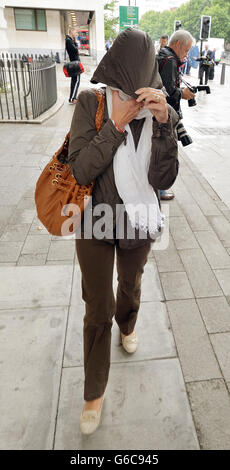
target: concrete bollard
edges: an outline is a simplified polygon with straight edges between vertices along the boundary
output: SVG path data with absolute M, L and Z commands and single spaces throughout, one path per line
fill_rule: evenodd
M 225 81 L 225 73 L 226 65 L 224 62 L 222 65 L 221 75 L 220 84 L 223 85 L 224 85 Z

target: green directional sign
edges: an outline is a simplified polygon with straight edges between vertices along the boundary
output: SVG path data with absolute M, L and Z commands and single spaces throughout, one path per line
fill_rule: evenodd
M 129 27 L 139 28 L 138 27 L 139 13 L 139 9 L 138 7 L 128 6 L 121 6 L 119 7 L 120 27 L 120 31 L 121 31 Z

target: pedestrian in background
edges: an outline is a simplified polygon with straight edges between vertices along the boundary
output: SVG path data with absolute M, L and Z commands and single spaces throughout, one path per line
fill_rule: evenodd
M 79 60 L 79 53 L 77 41 L 76 37 L 77 37 L 78 32 L 76 27 L 70 27 L 69 29 L 69 33 L 66 37 L 65 43 L 67 54 L 68 52 L 70 62 Z M 77 74 L 77 75 L 71 78 L 70 92 L 69 103 L 72 104 L 76 104 L 77 100 L 77 94 L 80 83 L 80 74 Z
M 205 74 L 205 85 L 207 85 L 209 79 L 211 68 L 214 62 L 213 59 L 213 53 L 209 48 L 208 44 L 205 45 L 205 49 L 202 53 L 201 57 L 200 57 L 197 59 L 196 60 L 200 62 L 200 69 L 199 73 L 200 85 L 203 85 L 203 77 Z
M 110 50 L 111 45 L 109 40 L 107 40 L 105 44 L 105 48 L 108 53 L 109 48 Z
M 157 52 L 158 52 L 158 55 L 161 49 L 162 48 L 166 46 L 167 46 L 169 37 L 168 36 L 167 34 L 163 34 L 160 38 L 160 46 Z
M 101 90 L 105 95 L 104 121 L 101 130 L 97 133 L 94 121 L 97 110 L 97 100 L 93 89 L 86 89 L 79 94 L 71 126 L 68 162 L 75 177 L 80 184 L 88 184 L 95 179 L 91 205 L 97 210 L 100 204 L 110 206 L 112 231 L 103 231 L 103 238 L 96 236 L 95 229 L 100 219 L 92 214 L 93 235 L 76 239 L 76 249 L 82 276 L 82 292 L 86 307 L 83 332 L 84 346 L 84 370 L 85 374 L 84 395 L 85 403 L 80 420 L 82 434 L 91 434 L 99 426 L 102 404 L 109 375 L 112 319 L 114 315 L 120 331 L 122 345 L 128 353 L 135 353 L 138 343 L 138 337 L 134 329 L 140 304 L 142 276 L 152 242 L 160 234 L 162 219 L 157 190 L 170 187 L 175 180 L 178 172 L 178 149 L 176 129 L 178 117 L 174 110 L 167 105 L 155 57 L 155 50 L 151 39 L 146 32 L 128 28 L 119 34 L 109 51 L 104 55 L 90 82 L 106 84 L 106 88 Z M 113 291 L 113 270 L 115 252 L 117 259 L 118 283 L 116 302 Z M 118 237 L 117 231 L 124 222 L 124 236 Z M 125 218 L 120 222 L 120 207 L 125 208 Z M 134 230 L 134 237 L 129 237 L 128 228 L 130 223 Z M 151 237 L 141 239 L 142 230 L 147 234 L 152 233 Z M 135 214 L 135 205 L 140 206 L 139 219 Z M 150 203 L 149 217 L 145 210 Z
M 210 66 L 209 80 L 213 80 L 214 78 L 215 73 L 216 57 L 215 58 L 216 52 L 216 48 L 214 48 L 212 52 L 212 56 L 213 62 L 211 68 Z

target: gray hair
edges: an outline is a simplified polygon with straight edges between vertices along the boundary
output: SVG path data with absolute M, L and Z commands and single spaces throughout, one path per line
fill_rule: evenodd
M 188 31 L 180 29 L 180 30 L 175 31 L 170 38 L 169 45 L 170 46 L 176 44 L 177 40 L 178 41 L 181 43 L 185 43 L 186 45 L 190 43 L 192 40 L 192 44 L 194 43 L 194 39 L 193 37 Z

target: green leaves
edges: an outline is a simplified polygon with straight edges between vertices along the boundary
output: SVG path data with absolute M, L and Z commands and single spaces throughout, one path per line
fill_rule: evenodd
M 114 39 L 117 35 L 117 26 L 119 22 L 119 17 L 115 15 L 115 10 L 117 6 L 118 2 L 118 0 L 113 0 L 109 2 L 107 2 L 104 6 L 104 24 L 105 36 L 105 40 Z
M 201 17 L 203 14 L 212 16 L 211 37 L 222 37 L 228 42 L 230 42 L 230 0 L 190 0 L 190 1 L 182 5 L 174 11 L 166 10 L 168 11 L 159 12 L 151 11 L 144 14 L 141 19 L 140 24 L 140 28 L 148 33 L 154 41 L 159 39 L 162 34 L 167 34 L 170 36 L 173 32 L 175 19 L 180 20 L 182 24 L 182 28 L 188 30 L 194 36 L 196 40 L 199 40 Z

